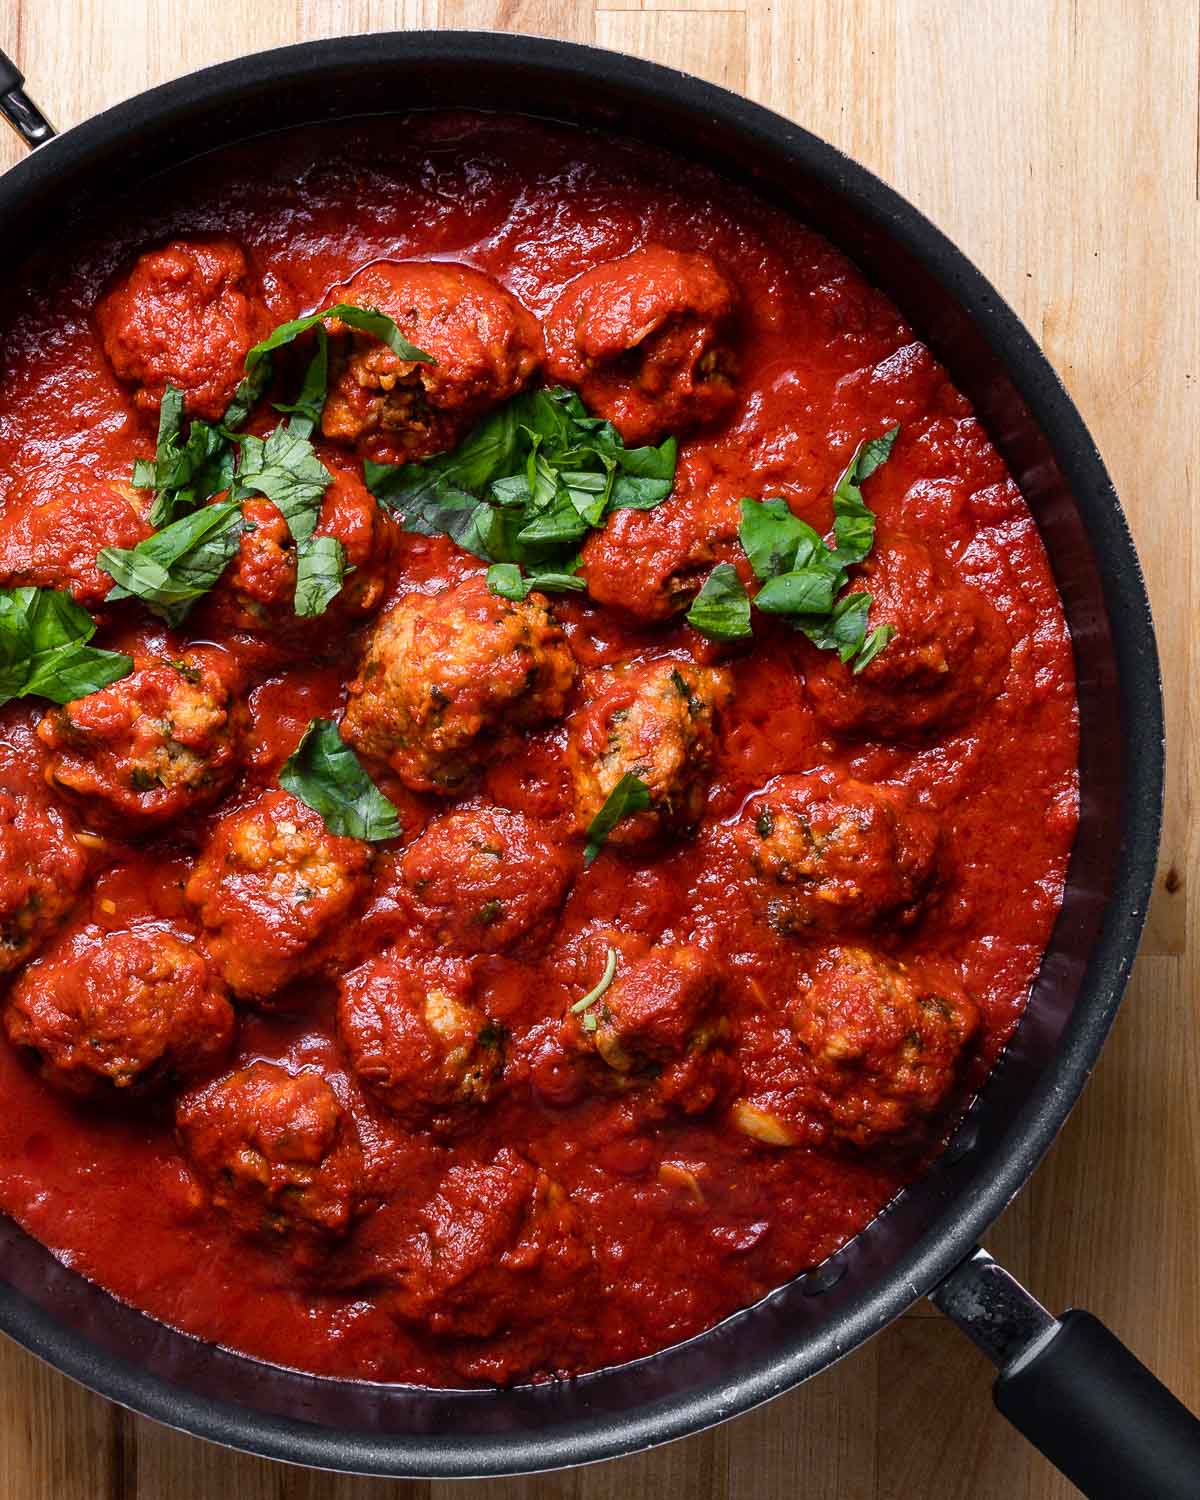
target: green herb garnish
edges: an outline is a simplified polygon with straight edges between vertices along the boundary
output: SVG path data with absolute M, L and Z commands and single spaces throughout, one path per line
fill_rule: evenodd
M 634 773 L 624 773 L 588 827 L 584 856 L 585 869 L 592 864 L 613 828 L 624 818 L 649 808 L 651 801 L 649 789 L 644 781 Z
M 238 549 L 244 524 L 239 501 L 227 500 L 201 508 L 181 518 L 129 549 L 103 548 L 97 557 L 97 566 L 115 580 L 106 598 L 111 601 L 136 596 L 171 627 L 179 626 L 199 597 L 210 591 Z
M 233 452 L 222 429 L 200 420 L 191 421 L 187 438 L 183 438 L 183 396 L 180 390 L 168 384 L 162 396 L 155 460 L 135 460 L 132 481 L 134 487 L 152 489 L 155 496 L 147 516 L 150 526 L 159 527 L 193 510 L 213 495 L 230 486 L 233 469 Z
M 131 657 L 87 645 L 97 629 L 93 618 L 64 591 L 28 587 L 0 590 L 0 705 L 22 696 L 41 696 L 60 705 L 99 690 L 127 675 L 134 668 Z
M 395 806 L 377 789 L 353 751 L 342 739 L 332 720 L 314 719 L 309 724 L 295 752 L 281 768 L 278 779 L 281 786 L 321 815 L 328 829 L 335 834 L 372 842 L 394 839 L 403 832 Z
M 748 637 L 753 633 L 750 621 L 751 610 L 749 597 L 733 565 L 724 562 L 714 568 L 687 612 L 688 622 L 698 631 L 710 639 L 721 641 L 732 641 Z
M 399 359 L 410 362 L 436 365 L 437 361 L 429 354 L 419 349 L 405 338 L 391 317 L 374 308 L 362 308 L 339 302 L 318 312 L 278 325 L 268 337 L 248 350 L 245 362 L 246 376 L 253 376 L 270 355 L 310 330 L 323 324 L 326 319 L 335 318 L 352 328 L 372 335 L 388 346 Z
M 590 1008 L 609 988 L 616 973 L 618 958 L 615 948 L 608 946 L 604 970 L 598 983 L 580 1000 L 571 1005 L 570 1010 L 572 1014 L 581 1014 L 583 1018 L 582 1025 L 589 1032 L 597 1030 L 597 1017 L 590 1012 Z

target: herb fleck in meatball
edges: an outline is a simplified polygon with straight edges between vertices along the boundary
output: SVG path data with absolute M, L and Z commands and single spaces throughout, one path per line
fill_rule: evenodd
M 11 491 L 0 516 L 0 587 L 37 587 L 69 591 L 78 603 L 91 610 L 99 609 L 113 584 L 112 578 L 97 567 L 96 556 L 103 547 L 132 548 L 151 534 L 142 516 L 136 494 L 130 486 L 98 480 L 82 465 L 71 465 L 60 473 L 35 472 Z
M 632 963 L 622 960 L 608 989 L 581 1014 L 569 1013 L 567 1025 L 578 1046 L 593 1050 L 621 1084 L 640 1084 L 652 1089 L 657 1100 L 693 1115 L 710 1107 L 730 1077 L 729 1059 L 719 1046 L 730 1030 L 721 1009 L 722 974 L 719 964 L 701 949 L 688 946 L 657 948 L 645 957 Z
M 240 669 L 229 655 L 215 648 L 190 647 L 177 658 L 135 656 L 135 671 L 104 689 L 50 710 L 38 725 L 37 736 L 50 753 L 45 772 L 50 785 L 86 801 L 87 811 L 122 831 L 143 831 L 215 802 L 239 770 L 238 739 L 245 717 Z
M 156 412 L 168 383 L 182 391 L 187 414 L 210 420 L 221 418 L 240 380 L 247 351 L 270 331 L 273 319 L 260 300 L 260 292 L 238 243 L 226 238 L 179 240 L 143 255 L 97 306 L 96 316 L 104 350 L 118 378 L 134 387 L 133 401 L 141 410 Z
M 817 717 L 837 732 L 890 739 L 911 739 L 961 724 L 1000 692 L 1008 655 L 1008 637 L 1003 621 L 983 595 L 956 579 L 947 562 L 932 549 L 907 538 L 897 538 L 867 558 L 853 584 L 873 595 L 869 626 L 892 625 L 896 633 L 883 651 L 856 676 L 833 652 L 806 652 L 806 688 Z
M 506 950 L 524 938 L 526 946 L 546 933 L 563 901 L 570 878 L 570 867 L 565 852 L 524 815 L 494 807 L 480 807 L 453 812 L 433 821 L 401 857 L 400 868 L 414 914 L 438 943 L 467 953 Z
M 978 1012 L 954 981 L 922 974 L 918 968 L 896 963 L 861 949 L 844 948 L 831 954 L 829 963 L 791 1007 L 792 1027 L 814 1066 L 808 1107 L 825 1120 L 833 1137 L 864 1147 L 906 1130 L 935 1111 L 947 1097 L 956 1078 L 961 1055 L 978 1026 Z
M 908 924 L 918 916 L 935 871 L 940 832 L 933 818 L 913 807 L 902 788 L 869 785 L 831 770 L 777 778 L 768 789 L 750 799 L 735 832 L 736 843 L 757 879 L 771 925 L 784 933 L 835 932 L 868 928 L 884 918 Z
M 521 604 L 492 595 L 480 575 L 438 595 L 409 595 L 382 615 L 371 631 L 352 683 L 341 731 L 343 738 L 361 753 L 387 762 L 405 784 L 416 790 L 454 793 L 468 780 L 483 753 L 516 732 L 561 715 L 576 672 L 571 652 L 542 595 L 532 594 Z
M 453 973 L 429 982 L 398 953 L 388 953 L 367 962 L 343 978 L 338 1009 L 339 1030 L 355 1075 L 409 1127 L 448 1131 L 469 1121 L 473 1110 L 491 1098 L 503 1070 L 505 1032 L 470 1003 L 466 979 Z
M 0 791 L 0 975 L 11 972 L 26 960 L 58 925 L 73 904 L 87 874 L 86 860 L 60 811 L 29 795 L 15 797 Z
M 330 946 L 368 891 L 369 849 L 363 842 L 329 833 L 320 815 L 281 789 L 265 791 L 251 804 L 225 815 L 217 824 L 186 886 L 186 898 L 196 909 L 205 928 L 209 952 L 231 990 L 239 997 L 260 1002 L 268 1000 L 284 985 L 321 967 Z
M 714 421 L 727 413 L 735 397 L 735 363 L 731 343 L 737 303 L 734 289 L 711 258 L 654 245 L 586 272 L 568 287 L 552 310 L 547 326 L 548 374 L 578 387 L 587 406 L 613 423 L 632 447 Z
M 664 830 L 690 830 L 702 813 L 715 746 L 715 721 L 733 691 L 728 671 L 699 667 L 683 660 L 665 659 L 611 674 L 611 681 L 573 716 L 568 758 L 575 788 L 577 823 L 586 830 L 625 773 L 637 776 L 649 789 L 650 807 L 618 822 L 608 837 L 610 844 L 643 844 Z
M 290 1074 L 277 1064 L 258 1061 L 182 1099 L 176 1115 L 177 1130 L 192 1164 L 211 1191 L 213 1203 L 227 1214 L 239 1232 L 281 1248 L 302 1264 L 313 1264 L 350 1227 L 361 1185 L 362 1155 L 356 1132 L 327 1082 L 313 1070 Z
M 206 958 L 195 947 L 164 928 L 147 925 L 131 931 L 110 932 L 88 927 L 26 970 L 14 986 L 3 1018 L 10 1042 L 35 1054 L 44 1079 L 68 1094 L 93 1100 L 115 1097 L 114 1090 L 142 1092 L 154 1087 L 192 1081 L 220 1063 L 232 1042 L 234 1020 L 232 1009 Z
M 329 325 L 336 336 L 329 393 L 323 412 L 322 431 L 328 439 L 359 444 L 369 453 L 405 460 L 453 447 L 484 411 L 522 391 L 543 361 L 540 325 L 511 295 L 485 275 L 469 267 L 447 262 L 403 262 L 374 264 L 331 293 L 329 300 L 386 312 L 410 342 L 436 360 L 436 364 L 404 361 L 373 335 Z

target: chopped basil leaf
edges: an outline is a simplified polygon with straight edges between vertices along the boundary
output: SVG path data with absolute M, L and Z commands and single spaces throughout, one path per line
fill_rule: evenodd
M 856 676 L 881 652 L 895 634 L 895 627 L 888 623 L 877 627 L 871 631 L 854 659 L 853 672 Z
M 198 419 L 191 421 L 186 442 L 182 436 L 184 402 L 182 392 L 168 384 L 162 396 L 155 460 L 135 460 L 132 478 L 135 487 L 155 490 L 155 497 L 148 514 L 149 525 L 158 527 L 194 509 L 212 496 L 229 487 L 232 475 L 232 453 L 224 431 Z
M 294 612 L 298 617 L 309 618 L 321 615 L 340 591 L 347 573 L 343 543 L 336 536 L 310 536 L 297 544 L 297 570 L 294 594 Z
M 307 435 L 293 430 L 290 423 L 274 430 L 265 441 L 253 436 L 240 437 L 241 455 L 233 497 L 239 501 L 251 494 L 260 494 L 271 500 L 284 517 L 295 540 L 299 542 L 311 536 L 318 520 L 324 492 L 332 482 L 332 475 L 320 462 Z
M 741 501 L 742 521 L 739 530 L 739 539 L 757 578 L 765 580 L 805 566 L 824 545 L 820 534 L 793 514 L 784 500 L 776 498 L 760 502 L 748 499 Z
M 336 724 L 330 720 L 311 720 L 297 749 L 280 770 L 278 784 L 321 815 L 328 829 L 335 834 L 372 842 L 397 838 L 402 831 L 396 808 L 371 781 L 354 751 L 342 740 Z
M 535 571 L 525 576 L 515 563 L 498 563 L 489 568 L 487 576 L 488 587 L 493 594 L 518 602 L 523 601 L 531 591 L 554 592 L 582 591 L 585 587 L 584 580 L 574 574 L 549 571 Z
M 624 818 L 650 807 L 650 792 L 644 781 L 633 773 L 625 773 L 618 781 L 588 828 L 584 856 L 584 868 L 592 864 L 613 828 Z
M 341 302 L 313 314 L 281 324 L 264 340 L 252 347 L 246 355 L 245 368 L 247 375 L 252 375 L 273 352 L 330 318 L 335 318 L 355 329 L 372 335 L 387 345 L 399 359 L 415 363 L 437 364 L 435 359 L 405 339 L 392 319 L 377 309 L 355 307 Z
M 618 958 L 616 949 L 608 946 L 604 970 L 598 983 L 580 1000 L 571 1005 L 570 1010 L 572 1014 L 579 1014 L 583 1016 L 582 1026 L 589 1032 L 597 1029 L 596 1015 L 588 1013 L 591 1006 L 608 990 L 616 973 Z
M 28 587 L 0 590 L 0 705 L 22 696 L 41 696 L 61 705 L 96 691 L 129 674 L 134 664 L 129 656 L 88 646 L 97 626 L 91 616 L 65 592 Z
M 713 569 L 687 613 L 688 623 L 702 635 L 717 641 L 730 641 L 747 638 L 752 634 L 750 599 L 733 565 L 723 562 Z
M 528 587 L 563 588 L 583 585 L 563 582 L 578 570 L 578 544 L 617 508 L 652 508 L 671 493 L 676 465 L 676 442 L 668 438 L 661 446 L 627 449 L 611 423 L 590 417 L 578 396 L 564 387 L 521 394 L 486 416 L 456 449 L 421 463 L 393 465 L 364 464 L 365 483 L 378 500 L 398 515 L 405 529 L 427 535 L 443 534 L 488 563 L 509 565 L 489 572 L 489 587 L 507 597 L 524 597 L 513 592 L 525 586 L 517 564 L 530 576 Z
M 97 557 L 97 566 L 115 579 L 108 600 L 137 597 L 169 625 L 177 626 L 186 616 L 195 601 L 213 587 L 238 548 L 244 525 L 239 502 L 229 500 L 202 507 L 150 536 L 132 549 L 104 548 Z
M 292 415 L 287 425 L 289 432 L 297 437 L 308 438 L 319 425 L 328 390 L 328 336 L 323 326 L 317 330 L 317 349 L 307 369 L 300 393 L 294 403 L 275 403 L 275 410 Z
M 864 645 L 871 598 L 870 593 L 861 592 L 841 596 L 825 619 L 813 623 L 795 622 L 805 635 L 820 649 L 836 650 L 842 662 L 849 662 Z
M 827 615 L 832 608 L 837 575 L 815 565 L 785 573 L 767 581 L 755 599 L 756 606 L 765 612 L 788 615 Z

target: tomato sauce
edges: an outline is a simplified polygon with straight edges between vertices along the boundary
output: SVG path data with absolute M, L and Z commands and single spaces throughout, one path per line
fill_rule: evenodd
M 565 723 L 535 726 L 493 757 L 453 804 L 526 813 L 562 848 L 570 891 L 538 943 L 466 956 L 476 1005 L 509 1036 L 503 1081 L 465 1128 L 445 1136 L 404 1125 L 355 1075 L 338 1029 L 336 974 L 310 975 L 269 1008 L 240 1005 L 232 1068 L 263 1060 L 323 1074 L 357 1132 L 367 1193 L 348 1236 L 316 1263 L 284 1256 L 223 1214 L 179 1143 L 169 1095 L 88 1108 L 51 1089 L 13 1048 L 0 1045 L 0 1206 L 73 1268 L 176 1328 L 260 1358 L 330 1376 L 443 1384 L 546 1378 L 634 1358 L 694 1334 L 837 1250 L 921 1170 L 999 1054 L 1019 1017 L 1059 906 L 1077 816 L 1076 717 L 1071 642 L 1035 523 L 970 406 L 890 302 L 826 241 L 740 189 L 646 148 L 524 119 L 454 114 L 308 130 L 206 158 L 135 194 L 9 292 L 0 342 L 0 512 L 20 511 L 30 470 L 48 468 L 127 483 L 134 459 L 154 456 L 154 424 L 106 362 L 93 312 L 110 279 L 146 248 L 192 235 L 231 236 L 254 263 L 273 320 L 314 309 L 363 266 L 402 259 L 456 260 L 489 275 L 543 321 L 567 286 L 592 267 L 653 243 L 711 255 L 734 282 L 742 306 L 735 402 L 726 415 L 682 441 L 677 483 L 683 525 L 711 533 L 713 560 L 737 560 L 736 501 L 777 495 L 824 533 L 834 485 L 859 440 L 901 425 L 892 456 L 866 490 L 881 536 L 915 538 L 1002 620 L 1008 655 L 999 688 L 962 719 L 931 734 L 871 737 L 831 731 L 804 685 L 817 657 L 788 627 L 757 616 L 752 648 L 716 648 L 676 617 L 644 621 L 578 594 L 551 601 L 580 671 L 576 695 L 612 666 L 670 658 L 727 672 L 732 691 L 717 721 L 712 773 L 696 833 L 647 846 L 610 846 L 585 870 L 573 809 Z M 806 1129 L 796 1099 L 809 1067 L 789 1015 L 829 943 L 764 920 L 757 882 L 732 836 L 749 801 L 786 778 L 820 770 L 898 789 L 941 838 L 940 874 L 916 921 L 881 920 L 867 941 L 892 960 L 950 971 L 980 1018 L 951 1094 L 912 1132 L 868 1145 Z M 355 631 L 335 626 L 297 643 L 220 631 L 201 610 L 173 635 L 134 607 L 106 615 L 96 644 L 174 654 L 197 639 L 228 648 L 249 683 L 239 779 L 219 805 L 132 843 L 73 807 L 92 875 L 48 956 L 88 924 L 112 934 L 150 917 L 203 940 L 188 882 L 214 822 L 270 787 L 311 718 L 338 714 L 361 647 Z M 597 981 L 596 932 L 652 948 L 699 947 L 722 967 L 720 1103 L 694 1111 L 663 1107 L 654 1084 L 598 1088 L 561 1045 L 562 1016 Z M 339 966 L 347 971 L 411 936 L 397 875 L 401 853 L 446 804 L 376 775 L 401 812 L 403 840 L 374 850 L 370 894 L 340 936 Z M 388 570 L 388 600 L 459 585 L 482 567 L 444 538 L 401 535 Z M 0 717 L 0 792 L 44 806 L 46 746 L 33 735 L 45 706 L 24 700 Z M 451 1242 L 476 1277 L 471 1310 L 441 1317 L 427 1293 L 440 1246 Z M 572 1215 L 568 1237 L 512 1229 L 531 1173 Z M 732 1100 L 788 1123 L 786 1145 L 748 1134 L 733 1123 Z M 630 596 L 657 545 L 629 528 Z M 255 939 L 267 953 L 274 939 L 268 912 Z

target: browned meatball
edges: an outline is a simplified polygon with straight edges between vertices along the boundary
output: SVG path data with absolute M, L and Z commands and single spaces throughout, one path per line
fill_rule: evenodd
M 322 430 L 327 439 L 359 444 L 366 452 L 402 460 L 422 457 L 453 446 L 487 409 L 515 395 L 527 385 L 543 358 L 541 331 L 536 321 L 511 295 L 485 275 L 467 266 L 445 262 L 380 262 L 365 269 L 330 294 L 330 301 L 379 310 L 391 316 L 406 339 L 436 360 L 436 364 L 403 361 L 377 338 L 330 323 L 331 332 L 344 334 L 335 344 L 329 395 L 323 411 Z
M 620 610 L 638 620 L 652 622 L 668 619 L 687 607 L 703 583 L 714 557 L 710 534 L 711 524 L 695 502 L 671 500 L 648 511 L 625 509 L 616 511 L 602 528 L 592 532 L 582 547 L 582 567 L 590 596 L 598 603 Z
M 586 830 L 625 773 L 637 776 L 649 790 L 649 808 L 621 819 L 607 837 L 610 844 L 642 844 L 665 830 L 687 830 L 697 822 L 703 809 L 714 751 L 716 718 L 733 691 L 727 670 L 697 667 L 686 661 L 666 658 L 605 676 L 611 680 L 572 717 L 568 761 L 575 785 L 577 826 Z
M 816 714 L 838 732 L 898 739 L 914 738 L 962 723 L 997 694 L 1002 686 L 1009 646 L 1004 622 L 982 594 L 957 580 L 945 559 L 922 543 L 899 537 L 867 558 L 853 584 L 873 595 L 869 626 L 892 625 L 897 633 L 858 676 L 833 653 L 812 651 L 806 654 L 806 688 Z
M 428 980 L 398 951 L 374 958 L 343 978 L 337 1015 L 340 1033 L 355 1075 L 409 1127 L 449 1131 L 469 1122 L 475 1109 L 491 1098 L 503 1069 L 505 1032 L 469 1002 L 469 984 L 464 975 L 450 971 L 436 980 Z
M 769 920 L 776 930 L 787 933 L 836 932 L 868 928 L 884 918 L 904 924 L 915 921 L 934 875 L 940 834 L 935 819 L 914 807 L 903 788 L 869 785 L 831 770 L 777 778 L 768 789 L 749 799 L 734 834 L 738 847 L 757 879 Z
M 523 939 L 523 949 L 545 936 L 566 894 L 572 868 L 564 850 L 524 814 L 486 806 L 454 812 L 433 821 L 401 857 L 400 868 L 414 914 L 438 943 L 466 953 L 507 950 Z
M 949 975 L 927 973 L 856 948 L 835 950 L 806 993 L 798 997 L 791 1010 L 792 1025 L 814 1068 L 807 1105 L 826 1121 L 833 1137 L 864 1147 L 904 1131 L 934 1112 L 948 1095 L 957 1076 L 961 1054 L 978 1026 L 978 1012 Z
M 114 1097 L 118 1089 L 140 1093 L 156 1087 L 193 1081 L 220 1063 L 233 1040 L 233 1011 L 204 954 L 165 927 L 146 925 L 130 931 L 109 932 L 89 926 L 26 970 L 14 986 L 3 1019 L 12 1044 L 33 1053 L 45 1080 L 70 1095 L 97 1100 Z
M 58 925 L 73 904 L 87 874 L 86 860 L 60 811 L 29 795 L 15 797 L 0 791 L 0 975 L 10 972 L 23 963 Z
M 582 1013 L 568 1012 L 567 1029 L 578 1047 L 593 1050 L 623 1086 L 637 1084 L 652 1090 L 657 1100 L 692 1115 L 709 1108 L 731 1078 L 730 1062 L 720 1045 L 730 1032 L 721 1008 L 723 975 L 719 964 L 701 949 L 688 946 L 659 947 L 638 961 L 619 960 L 613 983 Z
M 95 313 L 106 356 L 120 380 L 134 387 L 134 403 L 143 410 L 156 412 L 168 383 L 182 391 L 188 414 L 213 421 L 221 418 L 241 378 L 246 352 L 270 331 L 273 319 L 260 300 L 260 292 L 240 246 L 229 238 L 178 240 L 141 256 L 127 274 L 104 296 Z
M 96 611 L 113 586 L 113 579 L 96 566 L 96 556 L 103 547 L 133 548 L 151 533 L 142 517 L 137 492 L 127 485 L 97 480 L 84 465 L 73 465 L 58 473 L 35 472 L 12 489 L 0 514 L 0 587 L 37 587 L 69 591 L 79 604 Z
M 387 762 L 406 785 L 420 791 L 457 792 L 473 772 L 481 755 L 519 731 L 562 714 L 576 671 L 568 643 L 539 594 L 519 604 L 492 595 L 480 575 L 440 594 L 408 596 L 383 614 L 372 628 L 349 691 L 341 736 L 359 752 Z
M 587 406 L 616 425 L 627 444 L 636 446 L 718 419 L 730 409 L 735 396 L 732 334 L 736 311 L 736 292 L 710 257 L 654 245 L 586 272 L 566 289 L 552 311 L 546 329 L 548 374 L 578 387 Z
M 241 672 L 231 655 L 217 648 L 190 647 L 177 658 L 135 656 L 135 671 L 104 689 L 49 711 L 38 726 L 37 737 L 50 753 L 45 773 L 51 785 L 86 801 L 87 813 L 124 832 L 140 832 L 212 804 L 227 788 L 239 769 L 238 742 L 245 719 Z
M 350 1228 L 361 1186 L 362 1156 L 356 1131 L 327 1082 L 312 1069 L 290 1074 L 277 1064 L 258 1061 L 182 1099 L 176 1115 L 177 1130 L 192 1164 L 211 1191 L 213 1203 L 227 1214 L 239 1232 L 285 1251 L 301 1264 L 312 1263 Z
M 220 818 L 186 886 L 186 898 L 196 909 L 207 933 L 207 948 L 234 995 L 253 1001 L 267 1001 L 288 982 L 319 969 L 334 939 L 369 890 L 369 849 L 363 842 L 329 833 L 320 815 L 287 792 L 276 788 L 262 794 L 253 802 Z

